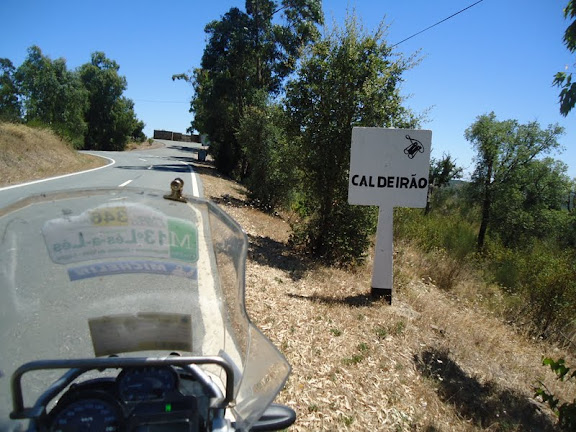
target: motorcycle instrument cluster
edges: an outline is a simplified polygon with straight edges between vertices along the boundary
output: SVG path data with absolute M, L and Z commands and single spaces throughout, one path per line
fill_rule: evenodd
M 126 368 L 122 370 L 116 379 L 98 379 L 71 386 L 49 414 L 49 431 L 60 432 L 91 430 L 114 432 L 123 430 L 150 431 L 160 430 L 163 426 L 176 431 L 196 431 L 200 425 L 207 420 L 207 415 L 198 415 L 197 395 L 193 396 L 184 394 L 179 390 L 180 378 L 175 368 L 170 366 L 144 366 Z M 178 412 L 187 413 L 174 422 L 171 418 Z M 186 373 L 182 376 L 190 378 Z
M 50 430 L 52 432 L 61 432 L 89 430 L 99 430 L 103 431 L 114 432 L 122 430 L 122 419 L 123 415 L 120 406 L 115 402 L 99 397 L 89 397 L 72 402 L 56 412 L 52 419 Z
M 143 368 L 132 368 L 123 370 L 118 379 L 118 391 L 122 400 L 126 402 L 133 402 L 155 400 L 162 400 L 168 393 L 176 390 L 178 385 L 178 374 L 170 367 L 145 367 Z

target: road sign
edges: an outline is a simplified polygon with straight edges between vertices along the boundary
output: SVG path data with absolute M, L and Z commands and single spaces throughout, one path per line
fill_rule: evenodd
M 427 202 L 431 141 L 432 131 L 426 130 L 371 128 L 354 127 L 352 133 L 348 200 L 350 204 L 379 206 L 379 215 L 372 281 L 372 295 L 383 296 L 391 303 L 393 281 L 393 207 L 409 207 L 424 208 Z

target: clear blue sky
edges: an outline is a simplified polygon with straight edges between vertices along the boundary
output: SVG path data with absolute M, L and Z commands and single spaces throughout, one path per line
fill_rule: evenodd
M 485 0 L 467 11 L 396 47 L 397 51 L 408 55 L 420 51 L 422 62 L 404 76 L 403 93 L 410 96 L 406 104 L 418 113 L 430 108 L 424 128 L 433 130 L 433 156 L 451 153 L 459 165 L 472 170 L 473 149 L 463 136 L 466 128 L 481 114 L 494 111 L 499 119 L 517 119 L 522 122 L 537 120 L 543 127 L 556 122 L 566 128 L 566 134 L 560 139 L 566 151 L 554 156 L 568 164 L 570 177 L 576 177 L 576 109 L 565 119 L 558 111 L 558 90 L 551 85 L 555 73 L 567 68 L 573 72 L 576 59 L 563 45 L 562 36 L 567 24 L 561 12 L 568 0 Z M 154 128 L 185 132 L 193 116 L 188 111 L 192 91 L 188 83 L 171 80 L 171 76 L 198 67 L 206 41 L 203 29 L 207 22 L 219 18 L 233 6 L 244 9 L 244 0 L 216 0 L 206 1 L 154 0 L 0 0 L 0 57 L 7 57 L 18 67 L 25 58 L 29 46 L 36 44 L 52 59 L 64 57 L 70 70 L 90 61 L 91 52 L 102 51 L 120 65 L 120 73 L 127 77 L 128 87 L 125 95 L 134 101 L 137 116 L 146 123 L 145 133 L 150 136 Z M 327 23 L 342 22 L 348 8 L 353 6 L 367 30 L 374 29 L 382 19 L 390 25 L 388 39 L 393 44 L 443 19 L 475 2 L 477 0 L 324 0 L 323 7 Z

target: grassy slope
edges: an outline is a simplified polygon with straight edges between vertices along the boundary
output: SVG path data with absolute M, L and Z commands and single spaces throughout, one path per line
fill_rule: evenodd
M 241 186 L 220 177 L 209 164 L 198 164 L 194 169 L 201 174 L 206 196 L 219 204 L 243 226 L 250 240 L 250 250 L 247 268 L 247 309 L 252 318 L 285 354 L 294 370 L 278 400 L 293 407 L 298 413 L 298 423 L 290 430 L 301 431 L 369 430 L 404 431 L 521 431 L 554 430 L 554 419 L 546 408 L 533 399 L 534 385 L 541 380 L 556 394 L 569 401 L 576 399 L 576 384 L 560 385 L 549 371 L 540 365 L 542 356 L 566 357 L 568 364 L 575 364 L 574 357 L 542 341 L 524 337 L 484 307 L 486 293 L 463 277 L 460 284 L 467 285 L 454 290 L 469 291 L 475 295 L 458 296 L 441 291 L 426 278 L 421 277 L 427 267 L 442 264 L 437 262 L 431 263 L 411 246 L 398 242 L 395 246 L 395 295 L 392 307 L 369 297 L 372 262 L 354 272 L 319 267 L 296 256 L 287 245 L 290 232 L 290 225 L 280 218 L 266 215 L 250 207 Z M 497 295 L 490 295 L 490 302 L 498 302 Z
M 395 262 L 395 295 L 392 307 L 369 298 L 371 263 L 353 273 L 324 268 L 298 258 L 286 245 L 291 230 L 287 221 L 261 213 L 248 205 L 242 187 L 218 175 L 210 163 L 198 163 L 195 168 L 202 178 L 206 196 L 219 204 L 243 226 L 251 240 L 247 269 L 247 305 L 250 316 L 284 353 L 293 367 L 292 373 L 278 400 L 293 407 L 298 412 L 298 422 L 290 429 L 296 431 L 458 431 L 497 431 L 552 430 L 554 421 L 549 412 L 532 399 L 534 383 L 542 379 L 549 389 L 569 400 L 576 398 L 576 385 L 558 385 L 553 375 L 540 365 L 541 356 L 565 356 L 570 364 L 576 363 L 569 355 L 541 341 L 526 338 L 483 309 L 480 294 L 478 302 L 442 292 L 421 277 L 423 269 L 431 264 L 409 245 L 397 244 Z M 0 184 L 10 184 L 84 168 L 87 161 L 45 132 L 0 124 Z
M 106 163 L 103 159 L 77 153 L 50 131 L 43 129 L 31 128 L 26 126 L 6 123 L 0 123 L 0 186 L 7 186 L 24 182 L 96 167 Z

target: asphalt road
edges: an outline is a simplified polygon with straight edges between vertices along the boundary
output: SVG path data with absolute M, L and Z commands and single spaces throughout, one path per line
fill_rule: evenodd
M 0 189 L 0 208 L 4 206 L 27 196 L 54 191 L 70 189 L 101 187 L 126 187 L 149 188 L 170 191 L 170 181 L 177 177 L 184 179 L 184 195 L 203 196 L 202 187 L 198 176 L 194 174 L 191 162 L 198 160 L 198 150 L 202 148 L 200 144 L 160 140 L 155 140 L 163 143 L 166 147 L 143 151 L 118 152 L 92 151 L 86 153 L 97 155 L 108 159 L 108 165 L 98 169 L 11 186 Z

